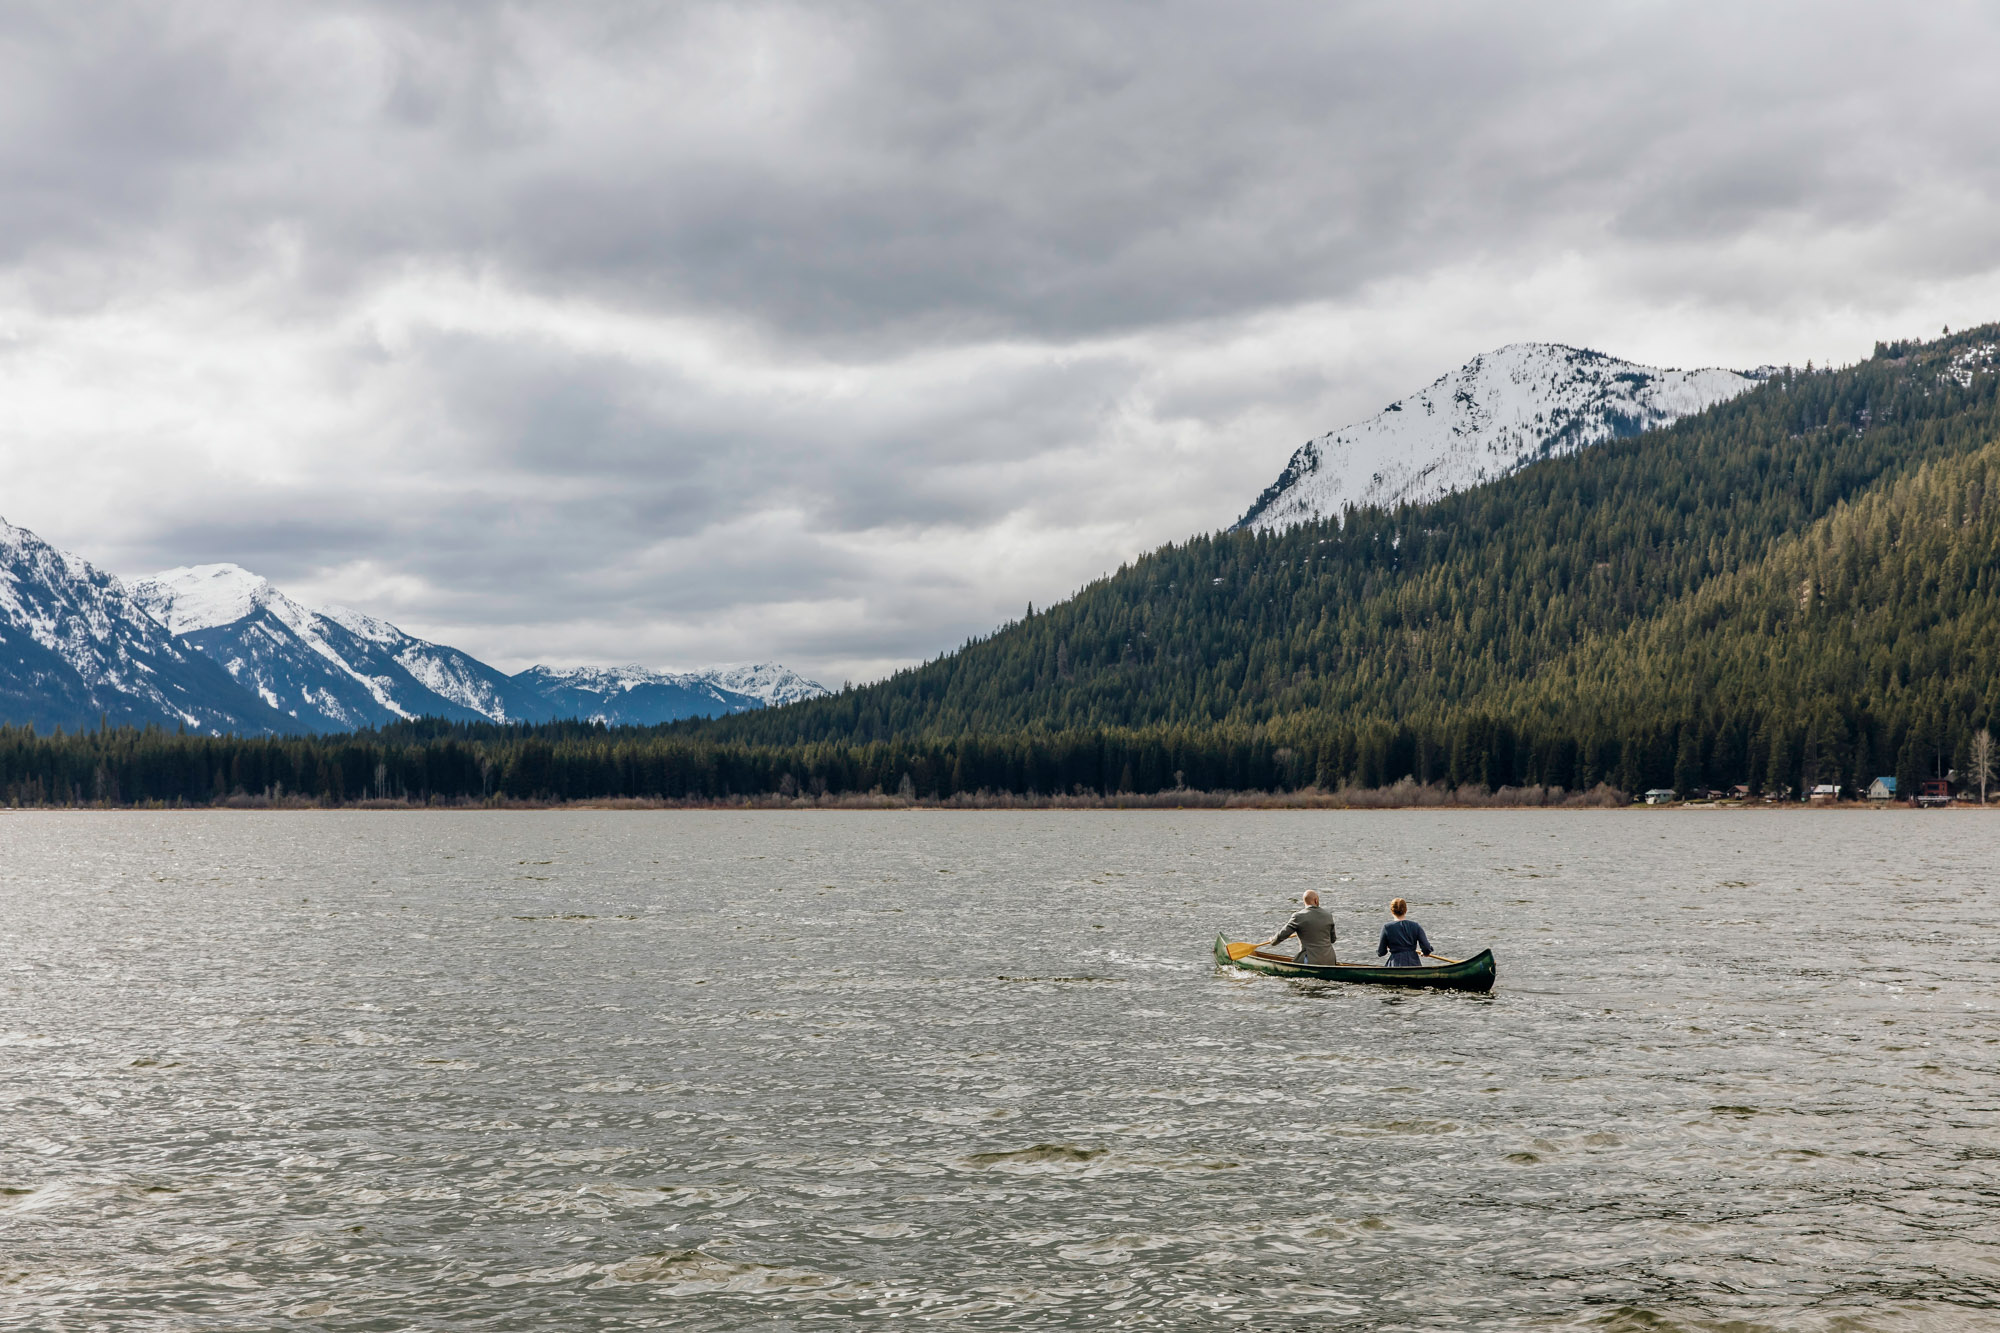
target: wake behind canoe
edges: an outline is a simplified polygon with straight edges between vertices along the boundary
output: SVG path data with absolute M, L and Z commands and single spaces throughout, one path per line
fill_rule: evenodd
M 1343 964 L 1328 966 L 1306 965 L 1255 953 L 1239 959 L 1230 958 L 1228 938 L 1218 932 L 1214 948 L 1216 964 L 1274 976 L 1406 987 L 1488 991 L 1493 987 L 1497 969 L 1490 949 L 1460 963 L 1417 967 L 1391 967 Z

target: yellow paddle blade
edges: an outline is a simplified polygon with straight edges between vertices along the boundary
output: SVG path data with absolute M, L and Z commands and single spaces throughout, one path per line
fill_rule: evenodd
M 1233 961 L 1240 960 L 1254 952 L 1258 946 L 1250 943 L 1229 943 L 1227 947 L 1227 955 Z

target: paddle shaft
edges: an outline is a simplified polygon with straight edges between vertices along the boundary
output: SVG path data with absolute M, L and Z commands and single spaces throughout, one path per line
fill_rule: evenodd
M 1278 955 L 1265 953 L 1261 946 L 1252 945 L 1247 947 L 1239 943 L 1229 945 L 1227 951 L 1232 961 L 1245 957 L 1252 956 L 1275 962 L 1295 962 L 1296 960 Z M 1445 964 L 1454 965 L 1462 965 L 1465 960 L 1457 960 L 1434 954 L 1425 955 Z

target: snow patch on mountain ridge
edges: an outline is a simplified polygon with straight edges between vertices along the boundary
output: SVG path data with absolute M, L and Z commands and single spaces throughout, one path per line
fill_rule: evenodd
M 753 698 L 770 707 L 826 695 L 830 691 L 789 668 L 773 663 L 741 663 L 684 671 L 655 669 L 638 664 L 610 667 L 551 668 L 537 665 L 522 674 L 593 693 L 610 694 L 626 693 L 646 685 L 668 685 L 712 693 L 721 692 Z
M 522 720 L 517 702 L 511 713 L 503 674 L 459 650 L 413 636 L 394 625 L 341 605 L 329 605 L 320 614 L 362 639 L 382 647 L 415 681 L 441 698 L 500 723 Z
M 201 719 L 172 703 L 140 675 L 156 671 L 144 658 L 155 653 L 176 654 L 170 642 L 150 642 L 150 635 L 131 642 L 134 601 L 118 578 L 97 570 L 87 562 L 0 518 L 0 624 L 16 629 L 66 662 L 87 684 L 139 695 L 190 725 L 199 725 Z M 135 618 L 143 625 L 151 622 L 141 614 Z
M 1340 515 L 1345 508 L 1421 503 L 1507 475 L 1532 462 L 1666 425 L 1736 396 L 1759 383 L 1765 375 L 1717 369 L 1667 370 L 1626 362 L 1598 352 L 1555 344 L 1520 343 L 1478 356 L 1411 397 L 1399 400 L 1374 417 L 1310 441 L 1295 452 L 1282 473 L 1236 525 L 1264 532 Z
M 721 688 L 764 700 L 766 706 L 775 707 L 830 694 L 826 688 L 787 667 L 774 663 L 745 663 L 708 668 L 703 672 Z
M 514 678 L 545 692 L 561 691 L 610 699 L 650 688 L 680 689 L 713 700 L 727 711 L 742 711 L 747 707 L 772 707 L 826 695 L 829 691 L 789 668 L 773 663 L 744 663 L 682 671 L 662 670 L 635 664 L 613 667 L 531 667 Z M 590 720 L 613 721 L 611 714 L 602 714 Z

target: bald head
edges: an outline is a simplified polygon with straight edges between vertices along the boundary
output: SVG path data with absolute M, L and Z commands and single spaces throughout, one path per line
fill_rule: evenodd
M 1320 896 L 1316 891 L 1308 890 L 1304 896 L 1304 901 L 1307 906 L 1316 906 L 1320 905 Z

